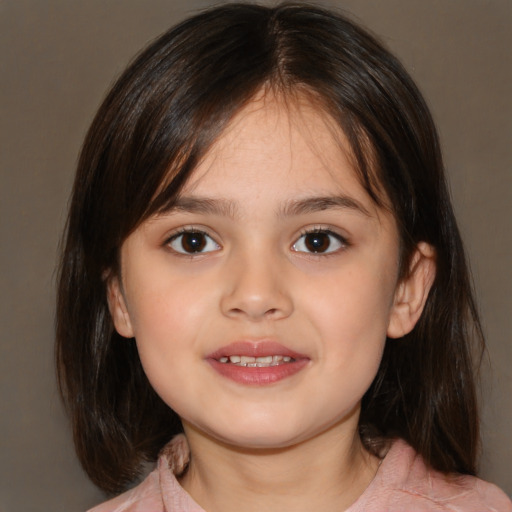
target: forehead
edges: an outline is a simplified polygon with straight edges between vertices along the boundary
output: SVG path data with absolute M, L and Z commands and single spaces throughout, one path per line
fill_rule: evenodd
M 349 194 L 367 205 L 369 209 L 375 209 L 373 202 L 360 183 L 349 144 L 342 130 L 325 111 L 305 97 L 297 96 L 291 101 L 268 94 L 260 94 L 246 105 L 232 120 L 213 145 L 188 179 L 181 194 L 187 196 L 192 194 L 220 197 L 231 195 L 241 189 L 267 195 L 286 196 L 286 192 L 308 196 L 313 189 L 316 195 Z

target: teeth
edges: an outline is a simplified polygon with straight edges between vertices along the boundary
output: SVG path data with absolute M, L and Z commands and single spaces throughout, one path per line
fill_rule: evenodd
M 276 366 L 280 364 L 292 362 L 295 360 L 289 356 L 275 355 L 271 355 L 259 357 L 245 356 L 233 355 L 228 357 L 226 356 L 220 358 L 219 361 L 221 363 L 228 363 L 234 364 L 238 366 L 251 367 L 263 367 Z
M 259 363 L 271 363 L 273 359 L 273 356 L 268 356 L 264 357 L 260 357 L 256 358 L 256 362 Z

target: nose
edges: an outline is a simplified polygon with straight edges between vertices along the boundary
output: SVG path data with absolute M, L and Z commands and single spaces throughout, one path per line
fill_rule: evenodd
M 249 255 L 233 257 L 226 267 L 226 276 L 224 282 L 224 288 L 221 300 L 221 309 L 223 314 L 232 318 L 244 318 L 251 321 L 276 320 L 288 317 L 293 312 L 293 301 L 290 293 L 283 261 L 279 261 L 279 255 L 264 254 L 261 250 Z

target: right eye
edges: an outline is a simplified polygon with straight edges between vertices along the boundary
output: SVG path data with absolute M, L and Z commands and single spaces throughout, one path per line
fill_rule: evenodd
M 345 239 L 339 235 L 329 230 L 321 229 L 315 229 L 315 230 L 304 232 L 292 247 L 293 251 L 321 255 L 325 255 L 336 252 L 347 246 L 347 243 Z
M 177 253 L 190 255 L 191 254 L 198 254 L 212 252 L 220 249 L 220 246 L 207 234 L 201 231 L 195 230 L 188 231 L 183 231 L 172 236 L 167 244 Z

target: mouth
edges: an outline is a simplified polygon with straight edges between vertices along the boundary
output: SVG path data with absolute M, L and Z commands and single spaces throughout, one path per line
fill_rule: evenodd
M 271 384 L 290 377 L 304 369 L 310 360 L 306 355 L 300 354 L 276 342 L 268 340 L 258 341 L 239 341 L 226 346 L 207 356 L 206 360 L 217 373 L 239 384 L 260 386 Z
M 271 355 L 259 357 L 235 355 L 221 357 L 218 361 L 223 364 L 231 364 L 243 367 L 252 367 L 261 368 L 277 366 L 284 364 L 295 362 L 297 360 L 289 356 L 275 355 Z

